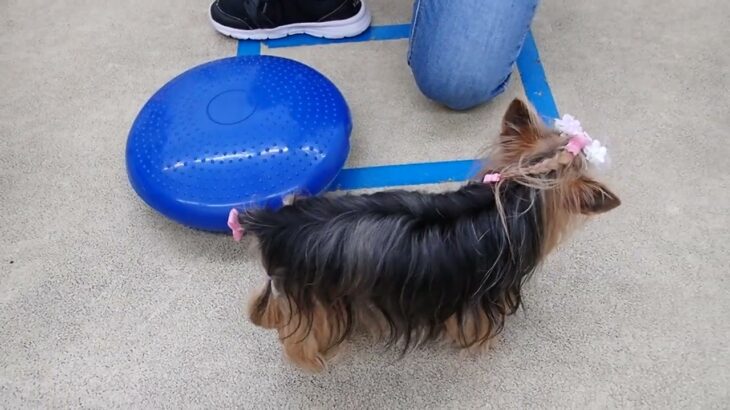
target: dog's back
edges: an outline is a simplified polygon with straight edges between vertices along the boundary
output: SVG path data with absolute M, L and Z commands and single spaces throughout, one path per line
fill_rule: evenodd
M 285 294 L 299 312 L 313 312 L 317 306 L 341 306 L 334 320 L 342 322 L 343 338 L 351 329 L 353 311 L 365 305 L 381 316 L 391 341 L 405 340 L 407 346 L 413 336 L 419 341 L 436 338 L 444 329 L 444 323 L 452 317 L 460 323 L 471 319 L 470 311 L 493 312 L 491 323 L 501 326 L 501 317 L 517 308 L 522 279 L 534 269 L 539 254 L 540 214 L 529 189 L 517 184 L 508 187 L 510 201 L 502 204 L 506 219 L 500 218 L 493 187 L 485 184 L 469 184 L 456 191 L 436 194 L 401 191 L 380 192 L 371 195 L 303 198 L 277 211 L 257 210 L 243 213 L 240 219 L 246 230 L 259 238 L 265 266 L 278 292 Z M 474 333 L 485 339 L 494 329 L 481 329 Z M 477 337 L 471 337 L 465 344 L 478 343 Z M 505 234 L 503 223 L 508 224 L 510 235 Z

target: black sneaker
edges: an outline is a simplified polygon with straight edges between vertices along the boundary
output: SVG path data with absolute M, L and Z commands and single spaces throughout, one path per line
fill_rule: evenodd
M 371 21 L 371 14 L 362 0 L 217 0 L 211 5 L 210 12 L 211 21 L 216 30 L 223 34 L 234 38 L 259 40 L 280 38 L 288 35 L 303 33 L 318 37 L 331 38 L 340 38 L 356 36 L 368 28 Z

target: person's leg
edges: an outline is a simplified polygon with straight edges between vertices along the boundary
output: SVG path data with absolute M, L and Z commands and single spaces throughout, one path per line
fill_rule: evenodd
M 415 0 L 413 22 L 408 60 L 418 86 L 426 96 L 455 110 L 464 110 L 485 103 L 501 93 L 504 89 L 528 31 L 539 0 Z

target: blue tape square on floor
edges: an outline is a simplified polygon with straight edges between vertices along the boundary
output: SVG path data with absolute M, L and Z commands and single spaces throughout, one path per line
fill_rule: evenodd
M 345 190 L 439 183 L 468 180 L 478 169 L 478 161 L 473 159 L 462 160 L 386 165 L 343 169 L 330 187 L 334 190 Z M 547 122 L 559 116 L 557 108 L 541 62 L 538 49 L 533 34 L 529 32 L 516 62 L 527 98 Z M 237 55 L 258 55 L 261 51 L 261 42 L 271 48 L 278 48 L 358 42 L 404 39 L 410 37 L 411 24 L 399 24 L 395 25 L 373 26 L 357 37 L 339 39 L 326 39 L 302 35 L 295 35 L 273 40 L 267 40 L 262 42 L 241 40 L 238 44 Z

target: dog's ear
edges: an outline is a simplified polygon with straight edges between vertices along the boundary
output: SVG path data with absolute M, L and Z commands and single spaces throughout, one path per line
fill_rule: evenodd
M 533 126 L 533 120 L 531 111 L 525 102 L 518 98 L 515 98 L 510 104 L 502 119 L 502 134 L 506 135 L 511 134 L 520 133 L 525 129 Z
M 502 122 L 500 141 L 503 149 L 509 160 L 513 160 L 518 158 L 537 144 L 541 136 L 540 131 L 542 127 L 541 121 L 538 117 L 526 103 L 517 98 L 512 101 L 503 117 Z
M 593 215 L 606 212 L 618 207 L 621 203 L 620 199 L 604 185 L 586 177 L 580 177 L 571 188 L 575 206 L 578 208 L 577 211 L 586 215 Z

